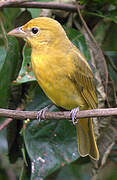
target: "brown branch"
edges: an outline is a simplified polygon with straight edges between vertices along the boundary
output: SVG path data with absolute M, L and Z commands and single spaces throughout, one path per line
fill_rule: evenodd
M 7 118 L 5 121 L 0 124 L 0 131 L 4 128 L 12 121 L 14 120 L 11 118 Z
M 10 7 L 14 8 L 18 7 L 23 8 L 38 8 L 51 9 L 66 10 L 64 11 L 76 12 L 77 10 L 75 5 L 62 3 L 50 2 L 26 2 L 14 1 L 12 2 L 4 2 L 0 3 L 0 8 L 6 7 Z M 80 7 L 82 6 L 79 7 L 81 8 L 84 6 Z
M 24 111 L 12 110 L 4 109 L 0 109 L 0 117 L 4 117 L 22 120 L 29 119 L 31 119 L 32 120 L 37 118 L 38 112 L 39 111 Z M 79 111 L 76 116 L 76 118 L 80 118 L 93 117 L 100 117 L 113 116 L 117 116 L 117 108 L 109 108 L 105 109 L 97 109 L 89 110 Z M 62 112 L 45 112 L 45 118 L 43 119 L 48 120 L 53 120 L 53 119 L 57 120 L 61 120 L 65 119 L 66 120 L 70 120 L 71 118 L 70 111 L 66 111 Z
M 8 116 L 8 118 L 7 118 L 1 123 L 0 124 L 0 131 L 4 128 L 10 123 L 13 121 L 13 118 L 12 118 Z M 19 111 L 24 110 L 24 107 L 21 103 L 20 107 L 17 107 L 16 111 Z M 0 110 L 1 112 L 1 108 Z M 5 115 L 4 117 L 6 117 Z M 6 109 L 5 108 L 5 110 L 6 110 Z

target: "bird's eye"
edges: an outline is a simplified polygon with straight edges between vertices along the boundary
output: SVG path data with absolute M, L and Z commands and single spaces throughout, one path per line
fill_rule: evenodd
M 31 30 L 33 34 L 37 34 L 39 30 L 39 29 L 35 27 L 34 26 Z

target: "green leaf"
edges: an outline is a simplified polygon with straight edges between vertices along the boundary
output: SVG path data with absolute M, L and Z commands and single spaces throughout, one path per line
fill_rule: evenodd
M 35 81 L 35 79 L 34 75 L 32 71 L 31 60 L 30 55 L 31 57 L 31 49 L 30 45 L 29 45 L 26 43 L 23 49 L 23 61 L 22 66 L 17 79 L 16 82 L 16 84 L 27 83 L 25 82 Z
M 34 18 L 39 17 L 40 11 L 40 9 L 38 8 L 27 8 L 27 9 L 31 14 L 32 18 Z
M 115 40 L 116 38 L 116 34 L 117 24 L 111 23 L 111 24 L 108 29 L 106 33 L 105 32 L 105 37 L 103 42 L 102 43 L 102 49 L 105 51 L 116 51 L 117 49 L 117 41 Z
M 0 72 L 1 70 L 3 65 L 6 57 L 6 51 L 4 46 L 0 46 Z
M 107 60 L 108 69 L 110 74 L 110 75 L 114 82 L 115 87 L 117 88 L 117 77 L 116 79 L 117 73 L 117 60 L 116 62 L 117 56 L 117 52 L 115 51 L 105 51 L 105 53 L 108 57 L 113 65 L 115 66 L 116 70 L 115 72 L 112 66 L 112 64 L 111 66 Z
M 19 9 L 21 8 L 4 8 L 3 10 L 3 14 L 5 19 L 3 19 L 4 21 L 4 25 L 6 30 L 8 31 L 13 28 L 14 28 L 13 21 L 14 21 L 14 17 L 15 19 L 18 14 L 18 12 L 19 14 L 21 10 Z
M 45 177 L 52 173 L 61 167 L 66 164 L 69 164 L 77 159 L 79 156 L 77 148 L 76 136 L 75 127 L 69 121 L 65 120 L 60 121 L 56 120 L 52 121 L 43 121 L 39 124 L 37 120 L 34 120 L 27 124 L 26 128 L 24 132 L 24 137 L 26 148 L 32 163 L 32 180 L 40 179 L 41 177 Z M 38 87 L 35 92 L 35 96 L 29 105 L 28 104 L 27 110 L 34 110 L 38 108 L 39 111 L 41 109 L 50 103 L 50 101 L 44 94 L 40 88 Z M 54 111 L 57 111 L 57 107 L 55 107 L 50 110 Z
M 110 24 L 108 21 L 108 23 L 104 21 L 101 21 L 96 27 L 94 33 L 93 33 L 96 40 L 100 46 L 103 44 L 103 40 L 105 43 L 106 33 L 107 32 L 108 32 L 109 27 L 110 29 L 110 25 L 111 21 Z
M 99 17 L 104 18 L 104 20 L 114 21 L 112 22 L 117 23 L 117 17 L 116 19 L 117 14 L 117 10 L 113 10 L 109 12 L 107 13 L 109 14 L 104 14 L 100 11 L 95 12 L 97 13 L 91 12 L 86 12 L 86 14 L 87 14 Z
M 63 180 L 61 179 L 68 180 L 90 180 L 91 178 L 88 174 L 88 172 L 87 174 L 85 169 L 83 173 L 83 169 L 80 163 L 78 166 L 78 163 L 73 163 L 69 165 L 67 165 L 60 170 L 57 175 L 55 173 L 54 179 L 59 180 Z M 53 178 L 53 175 L 52 176 Z
M 90 60 L 90 56 L 89 51 L 86 44 L 85 39 L 83 35 L 84 34 L 80 34 L 82 33 L 72 28 L 66 28 L 65 26 L 65 28 L 67 35 L 72 42 L 81 52 L 86 58 L 88 60 Z
M 16 39 L 14 38 L 9 38 L 9 48 L 8 53 L 3 46 L 2 48 L 1 46 L 0 51 L 0 107 L 5 108 L 7 107 L 10 94 L 10 87 L 15 73 L 18 60 L 19 50 L 18 43 Z

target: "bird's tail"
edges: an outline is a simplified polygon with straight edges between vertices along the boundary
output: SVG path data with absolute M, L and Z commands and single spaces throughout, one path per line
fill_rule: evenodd
M 78 150 L 80 154 L 80 155 L 84 157 L 88 155 L 95 160 L 99 160 L 99 153 L 95 139 L 94 134 L 93 126 L 92 122 L 92 118 L 83 118 L 85 119 L 80 119 L 76 125 L 77 136 L 78 146 Z

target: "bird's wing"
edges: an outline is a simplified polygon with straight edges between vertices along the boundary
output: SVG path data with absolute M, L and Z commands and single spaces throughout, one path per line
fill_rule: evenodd
M 95 92 L 95 88 L 94 81 L 91 69 L 90 68 L 90 67 L 86 61 L 84 57 L 80 52 L 80 51 L 76 49 L 75 49 L 73 54 L 73 52 L 69 54 L 69 58 L 72 59 L 72 63 L 74 64 L 73 72 L 70 74 L 70 78 L 75 84 L 77 88 L 78 86 L 78 91 L 80 88 L 80 92 L 83 97 L 87 103 L 90 109 L 91 108 L 96 108 L 97 104 L 97 97 Z

